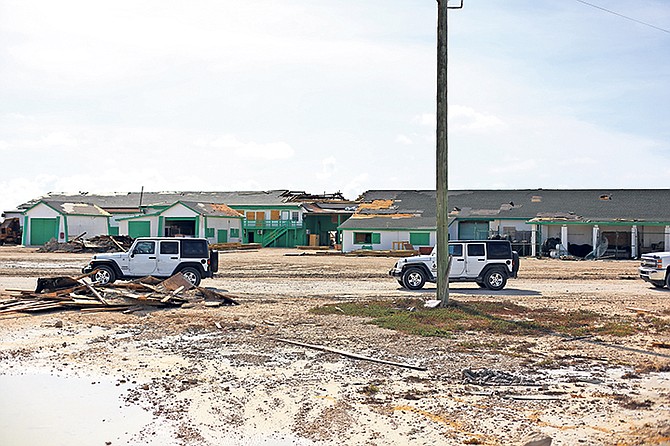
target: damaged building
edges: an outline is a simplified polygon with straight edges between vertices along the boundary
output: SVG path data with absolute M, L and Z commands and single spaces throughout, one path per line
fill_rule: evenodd
M 449 238 L 453 240 L 500 238 L 509 239 L 521 255 L 549 255 L 552 250 L 581 257 L 637 258 L 639 254 L 670 248 L 670 189 L 621 189 L 609 190 L 587 189 L 567 190 L 531 189 L 527 190 L 453 190 L 448 193 L 449 225 Z M 432 190 L 370 190 L 359 197 L 360 204 L 355 214 L 339 227 L 342 234 L 342 245 L 345 252 L 361 249 L 392 250 L 408 244 L 419 250 L 426 250 L 436 244 L 436 192 Z
M 355 203 L 344 199 L 341 193 L 325 194 L 313 194 L 285 190 L 218 192 L 136 192 L 99 195 L 86 193 L 72 194 L 49 194 L 19 206 L 17 210 L 5 212 L 5 216 L 19 216 L 24 229 L 22 244 L 29 246 L 43 245 L 52 238 L 59 242 L 65 242 L 84 233 L 88 236 L 104 235 L 205 237 L 212 243 L 238 242 L 243 243 L 257 243 L 265 247 L 293 247 L 303 245 L 329 246 L 339 239 L 337 227 L 353 214 Z

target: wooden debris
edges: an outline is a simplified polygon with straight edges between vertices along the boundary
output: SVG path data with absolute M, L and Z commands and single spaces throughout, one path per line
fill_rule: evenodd
M 121 311 L 125 313 L 169 307 L 173 308 L 204 301 L 205 307 L 218 307 L 222 305 L 239 305 L 232 295 L 222 293 L 210 288 L 195 288 L 181 273 L 164 280 L 160 280 L 150 276 L 130 282 L 121 282 L 103 286 L 86 280 L 86 275 L 78 277 L 55 277 L 38 279 L 37 291 L 19 290 L 12 290 L 13 295 L 0 295 L 0 315 L 22 313 L 31 313 L 61 310 L 79 310 L 83 312 L 112 311 Z
M 285 339 L 277 338 L 271 338 L 277 341 L 313 349 L 336 354 L 355 359 L 363 360 L 383 364 L 423 371 L 427 371 L 427 368 L 408 364 L 389 361 L 365 356 L 323 346 L 303 343 Z

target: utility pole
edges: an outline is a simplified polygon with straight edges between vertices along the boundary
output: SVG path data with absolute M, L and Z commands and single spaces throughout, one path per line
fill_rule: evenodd
M 459 9 L 463 7 L 463 0 L 460 0 L 460 5 L 450 7 L 447 0 L 437 0 L 438 9 L 437 40 L 437 96 L 436 159 L 437 231 L 437 296 L 441 307 L 449 306 L 449 284 L 448 280 L 449 266 L 448 233 L 448 97 L 447 93 L 448 77 L 447 73 L 448 57 L 448 9 Z

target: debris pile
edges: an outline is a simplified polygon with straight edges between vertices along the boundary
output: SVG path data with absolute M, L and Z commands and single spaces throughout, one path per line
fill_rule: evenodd
M 128 236 L 121 236 L 101 235 L 93 237 L 89 239 L 82 239 L 85 233 L 65 243 L 59 243 L 54 237 L 37 250 L 39 252 L 58 252 L 81 253 L 121 252 L 127 251 L 133 243 L 134 239 Z
M 128 282 L 120 282 L 103 286 L 90 281 L 89 276 L 40 278 L 35 291 L 17 290 L 6 290 L 11 294 L 0 297 L 0 315 L 11 313 L 32 313 L 59 310 L 79 310 L 83 312 L 118 311 L 125 313 L 171 307 L 180 307 L 185 304 L 203 302 L 206 307 L 216 307 L 224 305 L 239 305 L 234 297 L 211 288 L 195 287 L 179 273 L 163 281 L 150 276 Z

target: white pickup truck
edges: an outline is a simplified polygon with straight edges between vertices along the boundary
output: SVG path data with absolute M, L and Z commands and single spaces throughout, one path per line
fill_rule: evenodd
M 655 252 L 642 255 L 639 270 L 640 279 L 641 278 L 658 288 L 662 288 L 666 285 L 670 289 L 670 276 L 668 272 L 670 269 L 670 252 Z

